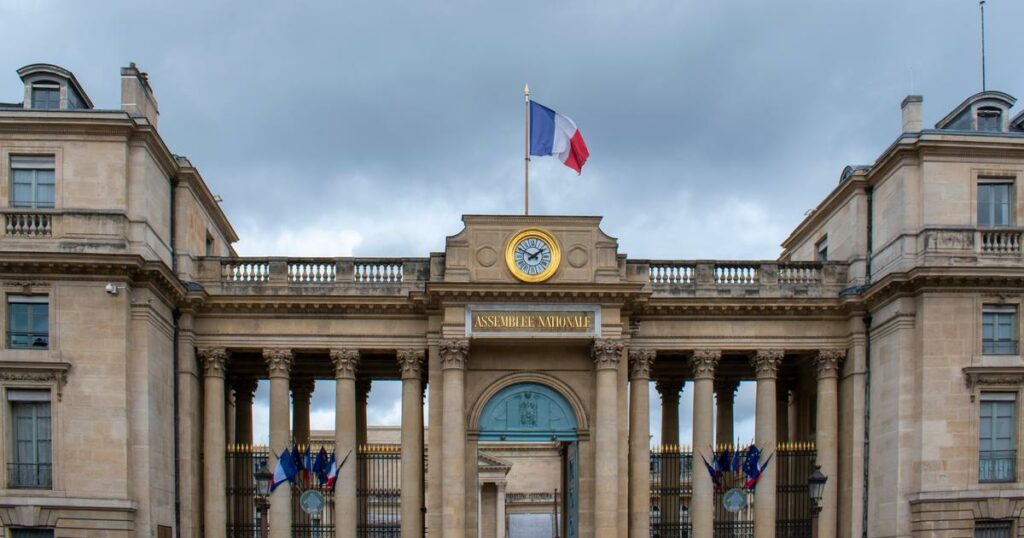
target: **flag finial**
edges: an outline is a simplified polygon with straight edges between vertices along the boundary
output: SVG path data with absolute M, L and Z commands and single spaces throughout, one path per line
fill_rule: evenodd
M 529 94 L 529 88 L 528 84 L 525 84 L 524 87 L 524 94 L 528 96 Z

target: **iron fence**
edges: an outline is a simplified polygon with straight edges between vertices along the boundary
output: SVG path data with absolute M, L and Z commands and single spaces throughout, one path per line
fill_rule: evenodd
M 267 538 L 263 533 L 263 519 L 267 517 L 269 506 L 267 499 L 259 495 L 255 479 L 255 472 L 265 465 L 269 470 L 274 467 L 268 448 L 263 446 L 231 445 L 226 452 L 227 504 L 227 526 L 226 533 L 228 538 Z M 333 491 L 321 489 L 314 478 L 303 475 L 296 478 L 296 482 L 288 486 L 292 488 L 292 538 L 332 538 L 334 534 L 333 516 L 334 512 Z M 320 492 L 324 500 L 322 509 L 312 514 L 305 512 L 300 505 L 301 494 L 307 489 L 314 489 Z M 314 454 L 320 449 L 318 445 L 309 449 Z
M 48 489 L 52 487 L 52 464 L 48 463 L 8 463 L 8 475 L 9 487 L 14 488 L 23 488 Z
M 401 516 L 400 496 L 401 484 L 400 467 L 401 445 L 363 445 L 357 450 L 357 493 L 359 517 L 357 532 L 358 538 L 396 538 L 400 536 Z
M 693 455 L 688 447 L 669 446 L 656 448 L 651 453 L 651 536 L 655 538 L 689 538 L 692 533 L 691 516 L 689 512 L 693 475 Z M 811 509 L 807 480 L 814 468 L 816 453 L 813 443 L 781 443 L 775 452 L 771 464 L 777 469 L 776 498 L 776 536 L 780 538 L 809 538 L 811 534 Z M 713 533 L 716 538 L 751 538 L 754 532 L 753 492 L 748 492 L 746 506 L 736 511 L 725 510 L 722 500 L 724 493 L 733 487 L 742 487 L 746 477 L 741 473 L 724 473 L 715 492 Z M 747 447 L 739 447 L 738 465 L 743 466 Z M 721 446 L 718 450 L 727 449 L 732 452 L 734 448 Z M 773 453 L 769 450 L 764 457 Z M 705 472 L 702 467 L 697 472 Z

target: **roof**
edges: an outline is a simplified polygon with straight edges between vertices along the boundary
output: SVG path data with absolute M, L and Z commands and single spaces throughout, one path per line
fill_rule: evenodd
M 982 91 L 968 98 L 935 125 L 935 129 L 945 129 L 964 112 L 969 109 L 976 103 L 983 101 L 990 100 L 999 102 L 1004 105 L 1006 109 L 1012 108 L 1017 99 L 1006 93 L 998 91 Z
M 39 74 L 46 74 L 65 79 L 70 83 L 72 87 L 81 98 L 86 107 L 91 109 L 94 105 L 72 72 L 57 65 L 42 63 L 37 63 L 24 66 L 17 71 L 19 76 L 23 81 L 29 76 Z

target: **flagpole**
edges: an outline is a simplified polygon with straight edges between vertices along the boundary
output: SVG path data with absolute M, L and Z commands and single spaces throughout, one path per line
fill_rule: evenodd
M 525 166 L 524 185 L 524 215 L 529 215 L 529 174 L 530 152 L 529 127 L 530 113 L 530 107 L 529 88 L 527 83 L 524 87 L 525 104 L 524 131 L 524 162 Z

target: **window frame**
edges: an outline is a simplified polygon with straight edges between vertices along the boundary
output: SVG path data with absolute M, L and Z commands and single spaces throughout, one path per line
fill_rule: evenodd
M 55 153 L 19 154 L 10 154 L 8 161 L 8 207 L 19 209 L 52 209 L 56 207 L 57 193 L 57 174 L 56 165 L 57 157 Z M 27 201 L 20 201 L 16 199 L 17 193 L 16 185 L 25 183 L 17 181 L 16 174 L 19 171 L 32 171 L 30 184 L 31 199 Z M 52 199 L 48 202 L 41 202 L 39 194 L 41 185 L 50 185 L 52 192 Z M 52 183 L 40 182 L 40 172 L 50 171 L 52 178 Z
M 974 534 L 975 538 L 989 538 L 991 534 L 978 534 L 984 531 L 1006 531 L 1006 536 L 1012 537 L 1015 536 L 1015 520 L 1011 519 L 975 519 Z
M 1017 452 L 1019 429 L 1017 422 L 1019 416 L 1018 391 L 1010 390 L 985 390 L 980 392 L 977 399 L 978 403 L 977 411 L 978 421 L 977 437 L 978 441 L 977 451 L 978 455 L 978 475 L 977 480 L 979 484 L 989 484 L 1012 483 L 1017 482 L 1018 470 L 1018 450 Z M 1009 422 L 1011 430 L 1007 437 L 1012 448 L 1002 450 L 990 449 L 986 451 L 982 450 L 984 413 L 986 404 L 991 404 L 994 413 L 997 403 L 1009 403 L 1011 411 Z M 1009 454 L 1001 459 L 1008 460 L 1011 469 L 1007 478 L 982 478 L 982 470 L 983 454 L 994 452 L 1008 452 Z M 989 442 L 997 440 L 996 433 L 990 428 Z M 993 421 L 993 427 L 998 416 L 990 415 L 988 419 Z
M 1005 132 L 1003 119 L 1004 115 L 1004 110 L 998 107 L 985 106 L 975 108 L 975 123 L 976 131 L 994 133 Z M 996 122 L 995 129 L 982 129 L 982 117 L 987 118 L 995 118 Z
M 984 303 L 981 308 L 980 333 L 981 356 L 1020 356 L 1020 331 L 1019 304 L 1000 304 Z M 986 319 L 988 315 L 1001 316 L 1012 315 L 1009 325 L 1011 332 L 1011 339 L 1002 339 L 996 338 L 986 339 L 985 333 L 986 325 Z M 1010 342 L 1013 348 L 1008 351 L 997 351 L 999 344 L 1004 342 Z M 995 336 L 996 330 L 1000 325 L 997 318 L 996 324 L 993 328 L 993 336 Z M 987 348 L 987 342 L 992 342 L 992 348 Z
M 975 222 L 979 228 L 1004 228 L 1016 226 L 1016 182 L 1014 177 L 990 176 L 985 175 L 977 177 L 976 186 L 975 217 Z M 995 202 L 990 202 L 992 211 L 992 223 L 982 223 L 982 187 L 997 186 L 1007 186 L 1006 215 L 1006 223 L 995 223 L 995 211 L 996 206 Z
M 48 491 L 54 489 L 54 424 L 55 413 L 52 387 L 9 387 L 5 392 L 6 415 L 8 424 L 7 431 L 7 445 L 8 455 L 6 463 L 6 487 L 10 489 L 23 490 L 41 490 Z M 16 407 L 28 404 L 33 411 L 32 418 L 32 446 L 34 454 L 32 462 L 20 462 L 18 422 L 16 415 Z M 49 465 L 48 484 L 39 479 L 25 485 L 18 481 L 15 469 L 22 465 L 35 465 L 38 479 L 39 466 Z M 42 441 L 36 438 L 40 418 L 36 414 L 36 409 L 46 409 L 48 413 L 48 440 Z M 40 442 L 48 442 L 48 462 L 40 462 L 38 446 Z
M 30 88 L 30 110 L 63 110 L 62 101 L 62 85 L 58 82 L 46 80 L 42 80 L 31 83 Z M 36 91 L 42 91 L 50 92 L 56 90 L 56 106 L 52 107 L 37 107 Z M 53 100 L 47 99 L 47 103 Z
M 52 344 L 51 340 L 52 328 L 51 302 L 48 294 L 21 294 L 7 293 L 5 299 L 4 313 L 5 317 L 5 349 L 45 351 L 52 349 Z M 46 346 L 34 346 L 30 344 L 25 346 L 13 345 L 12 340 L 15 332 L 12 327 L 13 319 L 13 305 L 32 305 L 45 304 L 47 321 L 45 334 Z M 30 331 L 22 331 L 30 340 L 35 336 L 41 334 Z M 30 318 L 28 328 L 31 329 L 32 324 Z
M 816 261 L 823 262 L 828 262 L 828 235 L 826 234 L 815 243 L 815 255 Z

